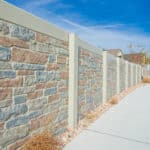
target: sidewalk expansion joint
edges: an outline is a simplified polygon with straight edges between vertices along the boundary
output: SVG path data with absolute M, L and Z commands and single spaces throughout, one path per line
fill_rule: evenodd
M 123 139 L 128 141 L 137 142 L 135 143 L 140 143 L 148 145 L 150 145 L 150 142 L 146 142 L 135 139 L 124 137 L 112 134 L 102 131 L 98 131 L 90 129 L 84 129 L 91 132 L 95 132 L 96 133 L 105 135 L 117 138 Z

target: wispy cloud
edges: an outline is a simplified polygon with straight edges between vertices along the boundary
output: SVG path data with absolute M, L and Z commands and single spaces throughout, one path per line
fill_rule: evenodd
M 125 28 L 126 25 L 121 24 L 105 25 L 88 26 L 84 26 L 71 21 L 66 19 L 62 19 L 64 22 L 72 26 L 72 27 L 68 28 L 72 31 L 76 32 L 81 38 L 98 47 L 107 49 L 114 48 L 119 48 L 123 49 L 125 53 L 131 52 L 129 51 L 135 52 L 143 50 L 143 48 L 148 49 L 150 49 L 150 37 L 141 34 L 128 32 L 128 30 L 120 30 L 121 27 Z M 118 29 L 119 27 L 119 31 Z
M 90 22 L 84 21 L 84 18 L 82 19 L 81 15 L 77 13 L 75 14 L 76 18 L 75 16 L 74 18 L 74 14 L 70 12 L 69 16 L 62 14 L 56 14 L 55 11 L 61 8 L 65 10 L 66 9 L 73 7 L 73 6 L 64 3 L 63 4 L 61 0 L 42 0 L 34 1 L 28 0 L 30 1 L 25 1 L 25 2 L 21 7 L 32 13 L 45 19 L 71 32 L 74 32 L 78 34 L 82 39 L 87 41 L 92 44 L 93 44 L 98 47 L 107 49 L 114 48 L 120 48 L 124 50 L 124 52 L 135 51 L 139 51 L 143 49 L 143 48 L 148 49 L 150 49 L 150 37 L 145 35 L 142 33 L 137 32 L 135 28 L 130 28 L 128 25 L 120 23 L 116 23 L 112 24 L 113 23 L 103 24 L 98 24 L 89 26 L 85 24 L 93 24 Z M 49 7 L 45 7 L 45 6 L 49 5 Z M 82 21 L 82 24 L 78 23 Z M 86 1 L 88 0 L 82 0 L 84 1 L 82 2 Z

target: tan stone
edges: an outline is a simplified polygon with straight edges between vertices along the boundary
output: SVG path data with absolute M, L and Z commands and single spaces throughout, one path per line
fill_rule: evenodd
M 0 101 L 3 100 L 8 99 L 12 97 L 12 89 L 4 88 L 6 89 L 0 89 Z
M 68 80 L 69 78 L 69 73 L 67 72 L 61 72 L 61 79 Z
M 62 56 L 58 56 L 57 59 L 57 63 L 60 64 L 66 64 L 66 57 Z
M 36 41 L 40 42 L 45 43 L 49 42 L 49 36 L 42 34 L 37 32 L 36 35 Z
M 42 90 L 40 91 L 36 91 L 32 93 L 28 93 L 28 96 L 27 96 L 29 100 L 39 98 L 37 97 L 42 97 L 43 95 L 43 91 Z
M 59 94 L 54 94 L 56 95 L 52 95 L 48 97 L 48 101 L 49 103 L 53 101 L 58 100 L 60 96 Z
M 48 71 L 53 70 L 58 70 L 60 68 L 58 64 L 49 64 L 48 63 L 47 68 Z
M 29 48 L 29 46 L 27 42 L 17 39 L 14 39 L 10 38 L 12 39 L 5 37 L 0 37 L 0 45 L 4 46 L 9 47 L 15 46 L 23 48 Z
M 23 82 L 23 78 L 21 77 L 19 77 L 15 79 L 1 79 L 0 82 L 0 87 L 17 87 L 22 86 Z
M 19 70 L 17 74 L 20 75 L 33 75 L 34 73 L 34 71 L 30 70 Z
M 40 64 L 45 64 L 48 60 L 48 55 L 38 52 L 34 52 L 22 49 L 16 48 L 14 47 L 12 50 L 12 58 L 11 56 L 12 61 L 23 62 L 27 63 Z

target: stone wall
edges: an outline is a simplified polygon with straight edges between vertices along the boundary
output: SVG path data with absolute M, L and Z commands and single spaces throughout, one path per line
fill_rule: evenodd
M 128 63 L 128 87 L 132 86 L 131 85 L 132 80 L 131 82 L 132 79 L 131 74 L 131 70 L 132 68 L 130 63 Z
M 65 130 L 67 126 L 68 106 L 68 60 L 69 54 L 68 45 L 68 41 L 59 40 L 55 38 L 29 29 L 15 24 L 0 20 L 0 147 L 3 149 L 7 147 L 9 149 L 17 147 L 18 143 L 23 143 L 27 138 L 43 129 L 48 126 L 55 131 L 55 134 L 59 134 Z
M 78 115 L 79 120 L 85 116 L 90 110 L 93 110 L 102 103 L 102 55 L 97 55 L 99 54 L 94 53 L 82 48 L 79 48 L 79 65 L 78 70 L 79 68 L 78 75 L 78 112 L 79 117 Z
M 117 93 L 117 62 L 116 57 L 112 56 L 114 55 L 107 54 L 107 82 L 106 80 L 107 84 L 106 83 L 107 87 L 106 85 L 107 92 L 106 96 L 107 98 L 105 99 L 109 99 L 110 98 Z
M 137 65 L 133 64 L 133 85 L 137 84 L 136 83 L 136 75 L 137 77 L 136 70 L 136 66 Z
M 150 76 L 150 65 L 145 65 L 143 68 L 143 76 Z
M 120 89 L 119 87 L 120 91 L 120 92 L 124 90 L 125 88 L 125 77 L 126 73 L 125 70 L 126 68 L 125 67 L 126 63 L 125 65 L 125 60 L 124 59 L 120 59 L 119 63 L 120 61 L 120 66 L 119 64 L 120 68 L 120 81 L 121 85 L 120 83 Z
M 94 109 L 119 92 L 118 89 L 125 90 L 127 85 L 130 87 L 136 84 L 137 76 L 140 83 L 141 79 L 141 67 L 137 71 L 132 63 L 128 63 L 128 75 L 125 76 L 125 61 L 111 55 L 79 39 L 76 34 L 62 30 L 11 5 L 4 1 L 0 1 L 0 6 L 1 12 L 0 19 L 0 150 L 15 150 L 19 148 L 32 136 L 48 128 L 53 134 L 57 135 L 63 133 L 67 127 L 72 128 L 77 127 L 79 120 L 85 117 L 88 112 Z M 148 68 L 144 67 L 144 75 L 150 74 Z

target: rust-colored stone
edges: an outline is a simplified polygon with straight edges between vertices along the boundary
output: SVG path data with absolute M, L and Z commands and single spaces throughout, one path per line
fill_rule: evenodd
M 61 79 L 68 80 L 69 78 L 69 73 L 67 72 L 61 72 Z
M 66 57 L 62 56 L 58 56 L 57 59 L 57 63 L 60 64 L 66 64 Z
M 34 75 L 34 71 L 30 70 L 19 70 L 17 74 L 18 75 Z
M 12 39 L 5 37 L 0 37 L 0 45 L 8 47 L 16 46 L 22 48 L 29 48 L 29 44 L 26 42 L 22 40 L 16 39 L 14 39 L 10 38 Z
M 12 97 L 12 89 L 4 88 L 6 89 L 0 89 L 0 101 L 3 100 L 8 99 Z
M 38 119 L 31 120 L 30 127 L 31 132 L 32 130 L 36 130 L 36 129 L 40 128 L 40 118 L 36 118 Z
M 40 91 L 36 91 L 32 93 L 28 93 L 28 98 L 29 100 L 34 99 L 35 99 L 42 96 L 43 95 L 43 91 L 42 90 Z
M 0 122 L 0 130 L 3 130 L 4 128 L 4 123 L 2 122 Z
M 12 50 L 12 55 L 11 57 L 12 61 L 23 62 L 27 63 L 40 64 L 45 64 L 48 60 L 48 55 L 38 52 L 32 52 L 30 51 L 17 48 L 14 47 Z
M 68 88 L 66 87 L 61 87 L 60 89 L 59 87 L 59 92 L 64 92 L 68 90 Z
M 81 86 L 85 86 L 87 83 L 87 81 L 85 80 L 79 80 L 79 85 Z
M 58 70 L 60 68 L 58 64 L 49 64 L 48 63 L 47 68 L 48 71 L 53 70 Z
M 56 95 L 52 95 L 48 97 L 48 101 L 49 103 L 53 101 L 58 100 L 60 96 L 59 94 L 54 94 Z
M 40 42 L 45 43 L 49 42 L 49 36 L 36 32 L 36 41 Z
M 23 78 L 21 77 L 19 77 L 15 79 L 1 79 L 0 82 L 0 87 L 18 87 L 23 85 Z
M 57 82 L 53 81 L 55 82 L 50 82 L 46 83 L 46 88 L 56 87 L 57 86 Z

